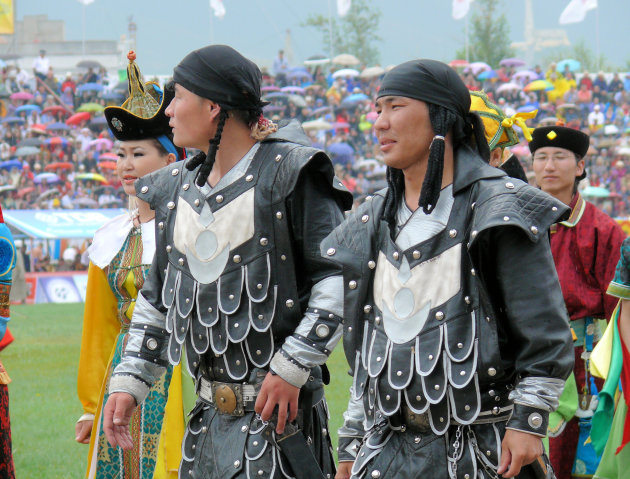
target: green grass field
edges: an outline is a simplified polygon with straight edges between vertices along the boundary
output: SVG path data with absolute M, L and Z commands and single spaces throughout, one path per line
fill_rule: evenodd
M 74 442 L 74 427 L 76 419 L 82 414 L 81 407 L 76 395 L 76 379 L 79 354 L 83 304 L 52 304 L 44 305 L 12 306 L 10 328 L 15 338 L 14 342 L 1 353 L 1 358 L 12 380 L 9 387 L 14 459 L 17 479 L 78 479 L 84 476 L 88 446 Z M 347 374 L 347 366 L 341 347 L 337 347 L 329 362 L 332 379 L 327 391 L 331 415 L 330 428 L 336 446 L 336 430 L 341 425 L 351 379 Z

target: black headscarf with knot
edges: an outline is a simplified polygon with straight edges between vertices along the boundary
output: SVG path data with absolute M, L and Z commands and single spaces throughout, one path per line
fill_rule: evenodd
M 450 110 L 457 114 L 462 118 L 466 118 L 471 103 L 469 91 L 457 73 L 449 66 L 439 61 L 427 59 L 420 59 L 406 62 L 397 66 L 387 73 L 383 79 L 382 85 L 378 93 L 378 98 L 386 96 L 402 96 L 441 106 Z
M 256 64 L 244 57 L 231 47 L 224 45 L 210 45 L 189 53 L 174 69 L 173 81 L 199 96 L 212 100 L 228 110 L 249 110 L 262 108 L 266 103 L 261 100 L 261 91 L 262 73 Z
M 224 45 L 210 45 L 189 53 L 175 68 L 173 77 L 173 81 L 195 94 L 219 104 L 221 110 L 215 136 L 209 140 L 209 148 L 207 153 L 198 155 L 188 162 L 186 166 L 190 171 L 201 165 L 196 177 L 196 183 L 200 186 L 205 184 L 212 169 L 221 139 L 222 132 L 230 110 L 253 111 L 256 117 L 262 114 L 262 108 L 268 103 L 261 101 L 261 91 L 262 73 L 256 64 L 244 57 L 231 47 Z
M 384 77 L 377 98 L 396 96 L 409 98 L 425 102 L 429 109 L 429 115 L 434 132 L 434 137 L 429 149 L 428 164 L 419 199 L 419 205 L 426 214 L 430 214 L 436 206 L 441 189 L 445 147 L 445 138 L 450 129 L 460 123 L 463 135 L 467 137 L 479 130 L 478 134 L 483 134 L 483 126 L 480 119 L 469 111 L 471 102 L 469 91 L 457 73 L 449 66 L 439 61 L 427 59 L 420 59 L 406 62 L 393 68 Z M 384 215 L 389 223 L 393 222 L 395 217 L 395 209 L 402 199 L 403 178 L 401 171 L 388 166 L 388 183 L 390 187 L 385 207 Z M 454 138 L 456 148 L 459 138 Z M 483 141 L 487 149 L 485 137 Z

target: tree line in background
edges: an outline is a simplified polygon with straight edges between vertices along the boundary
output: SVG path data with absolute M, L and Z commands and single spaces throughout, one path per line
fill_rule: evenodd
M 315 28 L 322 36 L 322 41 L 328 53 L 347 53 L 354 55 L 366 66 L 379 65 L 380 59 L 378 44 L 382 39 L 377 33 L 381 16 L 380 9 L 371 5 L 370 0 L 353 0 L 351 10 L 343 18 L 332 18 L 322 15 L 310 15 L 302 25 Z M 514 50 L 511 46 L 510 29 L 506 14 L 500 9 L 505 0 L 476 0 L 474 9 L 471 13 L 469 39 L 469 62 L 482 61 L 488 63 L 492 68 L 497 68 L 501 59 L 515 56 Z M 615 66 L 602 54 L 598 56 L 582 40 L 569 47 L 549 49 L 539 62 L 544 66 L 564 58 L 573 58 L 580 61 L 584 70 L 630 71 L 630 58 L 625 65 Z M 465 59 L 465 46 L 456 51 L 454 58 Z M 332 39 L 334 47 L 333 52 L 330 43 Z

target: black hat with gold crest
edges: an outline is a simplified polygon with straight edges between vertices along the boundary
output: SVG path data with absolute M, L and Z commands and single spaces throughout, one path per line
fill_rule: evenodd
M 129 96 L 125 102 L 119 107 L 111 106 L 105 108 L 104 113 L 109 127 L 115 138 L 121 141 L 126 141 L 148 139 L 157 139 L 168 151 L 176 154 L 179 160 L 183 157 L 183 150 L 175 147 L 172 142 L 172 130 L 169 125 L 169 119 L 164 112 L 174 96 L 174 87 L 172 83 L 166 85 L 163 91 L 156 82 L 143 83 L 142 76 L 138 67 L 135 62 L 136 56 L 135 51 L 130 51 L 127 56 L 129 62 L 127 69 Z
M 534 130 L 532 134 L 532 139 L 529 143 L 529 148 L 532 154 L 538 149 L 544 147 L 555 147 L 565 149 L 570 151 L 582 158 L 586 155 L 590 142 L 589 136 L 579 130 L 559 125 L 539 127 Z

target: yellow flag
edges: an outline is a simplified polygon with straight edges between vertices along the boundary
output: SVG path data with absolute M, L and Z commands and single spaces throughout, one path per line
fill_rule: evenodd
M 14 34 L 14 9 L 13 0 L 0 0 L 0 34 Z

